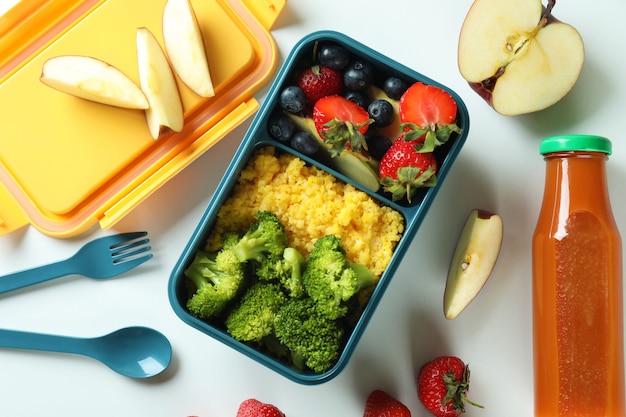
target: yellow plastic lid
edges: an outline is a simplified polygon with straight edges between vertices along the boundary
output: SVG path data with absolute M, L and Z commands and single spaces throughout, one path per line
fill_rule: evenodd
M 182 83 L 178 82 L 185 113 L 185 127 L 182 131 L 154 141 L 150 135 L 143 111 L 117 108 L 80 99 L 49 88 L 39 81 L 43 62 L 51 57 L 68 54 L 93 56 L 112 64 L 138 82 L 135 37 L 137 27 L 149 27 L 162 45 L 161 22 L 165 0 L 49 0 L 23 0 L 0 18 L 0 185 L 0 236 L 30 224 L 52 237 L 72 237 L 99 223 L 103 230 L 111 227 L 161 185 L 189 164 L 256 111 L 260 106 L 253 96 L 272 76 L 276 68 L 277 50 L 269 30 L 287 0 L 191 0 L 203 34 L 216 95 L 210 99 L 198 97 Z

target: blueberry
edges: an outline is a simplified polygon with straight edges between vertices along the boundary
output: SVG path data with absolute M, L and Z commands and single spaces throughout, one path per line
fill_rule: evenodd
M 349 100 L 357 104 L 365 109 L 367 109 L 367 107 L 370 101 L 368 97 L 363 92 L 355 91 L 349 91 L 345 93 L 344 97 Z
M 386 79 L 383 84 L 382 88 L 389 98 L 399 100 L 404 93 L 409 87 L 409 83 L 401 78 L 392 76 Z
M 340 71 L 347 67 L 351 59 L 349 51 L 345 48 L 336 44 L 331 43 L 320 45 L 317 54 L 318 63 L 332 69 L 338 70 Z
M 268 122 L 268 133 L 272 138 L 281 142 L 286 143 L 290 140 L 296 130 L 295 124 L 291 118 L 284 114 L 280 113 L 271 116 Z
M 300 152 L 304 154 L 309 156 L 313 155 L 318 152 L 319 148 L 319 144 L 317 140 L 311 133 L 299 131 L 294 134 L 291 139 L 291 147 Z
M 367 61 L 361 60 L 356 60 L 350 64 L 350 66 L 344 71 L 344 85 L 348 90 L 359 91 L 363 91 L 371 85 L 373 78 L 373 67 Z
M 373 125 L 379 127 L 384 127 L 390 125 L 393 121 L 395 116 L 394 111 L 393 105 L 388 101 L 383 99 L 378 99 L 369 104 L 367 110 L 370 117 L 374 120 Z
M 288 86 L 282 90 L 279 96 L 279 104 L 281 108 L 291 113 L 297 114 L 302 112 L 305 108 L 306 104 L 306 96 L 304 92 L 300 87 L 296 86 Z
M 368 152 L 374 159 L 381 160 L 383 156 L 392 145 L 392 140 L 386 136 L 382 135 L 376 133 L 374 129 L 370 129 L 365 133 L 365 138 L 368 148 Z

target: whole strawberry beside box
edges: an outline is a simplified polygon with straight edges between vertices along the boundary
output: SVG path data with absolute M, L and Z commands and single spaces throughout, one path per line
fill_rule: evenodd
M 287 57 L 231 163 L 209 203 L 201 220 L 171 274 L 169 286 L 170 302 L 177 315 L 188 324 L 287 378 L 301 384 L 321 384 L 337 376 L 347 364 L 428 210 L 465 142 L 469 131 L 469 116 L 463 101 L 454 91 L 431 79 L 338 32 L 320 31 L 308 35 L 298 43 Z M 230 307 L 226 307 L 222 316 L 201 319 L 190 312 L 186 304 L 195 288 L 184 275 L 199 254 L 206 250 L 226 219 L 230 221 L 243 206 L 249 206 L 256 201 L 279 217 L 292 237 L 300 233 L 290 228 L 306 223 L 306 231 L 331 230 L 344 235 L 341 241 L 348 259 L 383 246 L 387 249 L 384 265 L 367 266 L 375 279 L 374 285 L 359 290 L 351 309 L 340 304 L 341 310 L 350 312 L 334 322 L 318 321 L 332 331 L 332 355 L 325 351 L 323 367 L 309 366 L 310 362 L 294 361 L 293 349 L 285 354 L 285 346 L 275 346 L 272 336 L 284 342 L 284 334 L 278 332 L 254 341 L 240 341 L 230 332 L 223 316 L 229 316 Z M 410 155 L 405 164 L 419 164 L 402 171 L 400 179 L 415 170 L 423 181 L 413 181 L 409 193 L 394 192 L 395 187 L 386 179 L 381 165 L 395 154 Z M 265 178 L 260 186 L 247 191 L 244 198 L 233 204 L 232 198 L 250 179 L 250 165 L 256 166 L 256 172 L 269 172 L 284 160 L 296 161 L 298 168 L 271 175 L 289 186 L 273 190 L 274 182 Z M 390 235 L 377 234 L 375 239 L 368 235 L 370 227 L 398 225 Z M 296 356 L 318 357 L 314 344 L 305 346 L 302 341 Z M 317 171 L 315 179 L 303 181 L 291 177 L 306 172 Z M 441 108 L 440 118 L 433 118 L 425 109 L 433 104 Z M 337 203 L 337 195 L 357 193 L 359 197 Z M 371 219 L 371 208 L 385 213 L 392 217 Z M 302 251 L 305 275 L 310 253 L 304 244 Z M 352 226 L 369 218 L 373 222 L 367 227 Z M 312 184 L 325 184 L 326 189 L 310 190 Z M 303 218 L 289 219 L 298 208 Z M 265 153 L 264 163 L 257 162 L 259 153 Z M 342 213 L 328 214 L 339 206 Z M 313 325 L 309 319 L 301 328 Z M 346 219 L 345 212 L 350 212 L 352 217 Z M 369 259 L 380 259 L 375 254 Z

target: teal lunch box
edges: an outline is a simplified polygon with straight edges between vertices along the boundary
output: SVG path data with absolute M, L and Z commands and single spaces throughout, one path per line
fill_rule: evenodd
M 312 385 L 326 382 L 338 375 L 346 366 L 406 252 L 466 140 L 469 129 L 469 116 L 464 103 L 454 91 L 340 33 L 329 31 L 319 31 L 304 37 L 289 54 L 269 89 L 267 96 L 221 180 L 200 221 L 171 273 L 168 290 L 171 305 L 175 312 L 184 322 L 291 380 L 301 384 Z M 320 373 L 298 368 L 283 360 L 278 359 L 251 345 L 237 341 L 227 333 L 223 325 L 199 319 L 190 314 L 186 307 L 189 291 L 184 272 L 193 260 L 197 251 L 203 248 L 207 238 L 215 223 L 218 210 L 230 195 L 242 171 L 256 150 L 265 146 L 273 146 L 280 152 L 290 153 L 302 159 L 308 164 L 316 166 L 330 173 L 340 180 L 350 184 L 366 193 L 381 204 L 389 206 L 402 214 L 405 224 L 404 232 L 396 247 L 390 262 L 378 282 L 360 316 L 345 339 L 341 352 L 334 366 L 326 372 Z M 295 72 L 302 68 L 302 62 L 310 61 L 314 47 L 323 42 L 331 42 L 344 46 L 354 57 L 366 60 L 374 66 L 377 74 L 398 76 L 410 82 L 418 81 L 443 88 L 455 99 L 458 108 L 456 122 L 462 131 L 458 134 L 453 134 L 446 143 L 436 148 L 435 153 L 438 163 L 437 184 L 433 187 L 420 188 L 410 201 L 392 201 L 390 195 L 381 190 L 374 191 L 365 187 L 321 160 L 300 153 L 289 146 L 270 137 L 267 126 L 270 118 L 278 107 L 279 95 L 283 88 L 291 83 Z

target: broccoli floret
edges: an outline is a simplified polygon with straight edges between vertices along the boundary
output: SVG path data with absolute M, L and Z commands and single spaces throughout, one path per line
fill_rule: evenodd
M 300 252 L 294 248 L 288 246 L 284 251 L 281 257 L 270 256 L 265 259 L 255 271 L 259 279 L 265 281 L 274 281 L 279 282 L 291 297 L 297 298 L 304 296 L 304 288 L 302 282 L 302 272 L 305 266 L 306 261 L 304 256 Z
M 256 283 L 247 290 L 243 295 L 240 301 L 229 314 L 225 321 L 226 328 L 230 335 L 240 341 L 259 341 L 273 332 L 275 318 L 278 311 L 288 300 L 279 284 L 267 283 Z
M 240 235 L 235 232 L 229 231 L 227 231 L 222 234 L 222 247 L 227 249 L 230 248 L 234 247 L 239 241 L 241 237 Z
M 241 262 L 246 262 L 250 260 L 254 260 L 261 263 L 266 256 L 282 256 L 283 251 L 288 245 L 289 239 L 286 230 L 275 214 L 267 211 L 259 211 L 255 217 L 256 222 L 252 223 L 249 229 L 233 247 L 235 253 Z
M 362 289 L 375 284 L 375 279 L 371 272 L 363 265 L 350 262 L 346 257 L 340 238 L 333 235 L 326 235 L 317 240 L 308 258 L 302 279 L 304 287 L 308 295 L 316 301 L 321 312 L 331 318 L 339 318 L 345 316 L 348 311 L 347 302 Z
M 193 261 L 184 273 L 190 282 L 195 286 L 196 290 L 187 302 L 187 307 L 191 314 L 202 319 L 207 319 L 220 313 L 237 294 L 245 279 L 245 269 L 231 249 L 224 248 L 217 252 L 198 251 Z
M 291 298 L 278 312 L 274 324 L 275 334 L 279 341 L 289 349 L 292 363 L 299 368 L 307 367 L 318 373 L 322 373 L 330 369 L 335 363 L 340 353 L 343 334 L 343 329 L 337 320 L 333 320 L 322 314 L 316 309 L 315 301 L 309 297 L 295 299 Z

